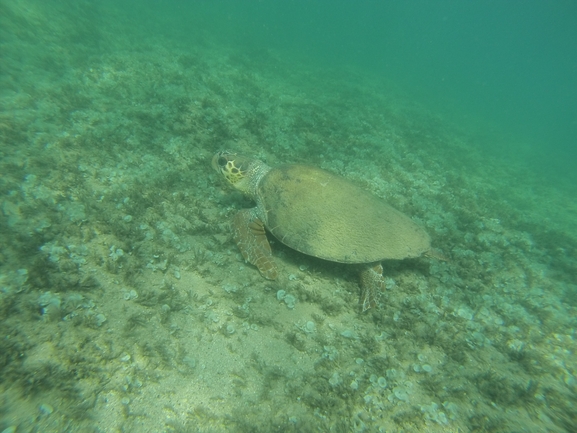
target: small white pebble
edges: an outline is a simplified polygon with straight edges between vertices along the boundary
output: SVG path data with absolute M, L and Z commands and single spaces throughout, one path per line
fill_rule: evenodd
M 40 412 L 45 415 L 49 415 L 53 413 L 54 412 L 54 408 L 50 404 L 44 403 L 45 404 L 41 404 L 39 407 Z

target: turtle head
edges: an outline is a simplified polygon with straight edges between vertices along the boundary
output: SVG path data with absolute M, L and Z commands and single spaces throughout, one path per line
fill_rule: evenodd
M 242 192 L 250 197 L 256 197 L 256 188 L 261 178 L 270 168 L 261 161 L 226 151 L 219 151 L 212 159 L 212 167 L 218 172 L 226 178 L 229 183 Z

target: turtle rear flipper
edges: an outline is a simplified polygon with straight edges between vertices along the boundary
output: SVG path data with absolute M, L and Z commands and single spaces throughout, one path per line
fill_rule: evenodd
M 362 310 L 364 312 L 372 308 L 378 307 L 380 296 L 385 287 L 383 275 L 383 267 L 379 262 L 365 267 L 361 270 L 360 275 L 361 296 Z
M 234 218 L 233 223 L 234 239 L 242 255 L 246 261 L 256 266 L 263 277 L 270 280 L 274 280 L 278 277 L 278 272 L 272 256 L 271 248 L 266 235 L 263 223 L 258 217 L 254 216 L 252 210 L 246 209 L 238 212 Z

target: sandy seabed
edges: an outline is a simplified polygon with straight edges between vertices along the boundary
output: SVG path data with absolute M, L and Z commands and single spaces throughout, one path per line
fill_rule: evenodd
M 554 187 L 528 167 L 484 150 L 476 128 L 467 129 L 418 105 L 391 86 L 356 71 L 322 70 L 271 50 L 235 49 L 199 38 L 196 44 L 180 44 L 169 38 L 147 36 L 136 45 L 114 31 L 115 21 L 99 29 L 90 26 L 90 12 L 47 10 L 40 2 L 3 2 L 0 137 L 0 432 L 209 432 L 213 431 L 282 432 L 334 431 L 339 432 L 570 432 L 577 423 L 576 373 L 577 241 L 575 191 Z M 429 258 L 384 263 L 387 289 L 378 308 L 361 314 L 356 268 L 304 256 L 271 239 L 280 274 L 278 281 L 264 281 L 253 267 L 244 263 L 231 237 L 229 223 L 236 210 L 253 205 L 231 189 L 210 167 L 211 156 L 222 148 L 260 157 L 270 165 L 295 162 L 319 166 L 345 177 L 386 200 L 425 228 L 448 261 Z M 98 33 L 99 44 L 73 44 L 80 39 L 92 42 Z

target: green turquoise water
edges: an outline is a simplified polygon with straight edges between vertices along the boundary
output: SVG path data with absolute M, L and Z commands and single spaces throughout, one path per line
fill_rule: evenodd
M 577 13 L 573 2 L 273 2 L 104 2 L 0 0 L 0 432 L 216 432 L 325 432 L 572 432 L 576 423 L 577 205 L 575 201 L 576 63 Z M 223 148 L 264 159 L 269 165 L 306 162 L 345 177 L 408 215 L 431 235 L 434 256 L 383 264 L 386 288 L 376 309 L 361 313 L 358 269 L 299 254 L 270 238 L 280 278 L 269 282 L 243 260 L 231 236 L 230 221 L 238 209 L 253 206 L 211 169 L 211 156 Z

